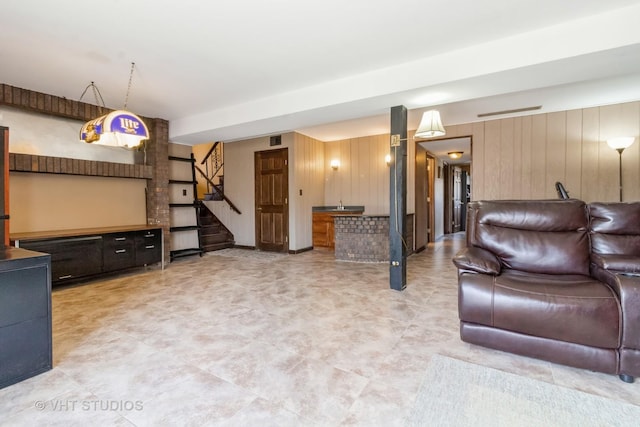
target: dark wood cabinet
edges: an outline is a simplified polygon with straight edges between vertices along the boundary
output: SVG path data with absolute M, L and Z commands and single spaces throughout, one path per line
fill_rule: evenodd
M 11 236 L 16 246 L 35 251 L 51 254 L 52 284 L 59 284 L 130 268 L 158 263 L 163 263 L 162 254 L 162 229 L 143 226 L 118 229 L 112 228 L 17 234 Z
M 334 217 L 340 215 L 361 215 L 364 209 L 360 209 L 354 210 L 347 209 L 343 210 L 337 210 L 329 212 L 312 212 L 312 239 L 313 247 L 322 247 L 333 248 L 335 247 L 334 228 Z
M 103 257 L 104 263 L 103 265 L 104 271 L 112 271 L 134 267 L 136 265 L 135 260 L 135 248 L 134 233 L 130 232 L 126 232 L 122 233 L 115 233 L 103 235 Z
M 87 236 L 85 237 L 46 239 L 21 242 L 20 247 L 30 250 L 50 254 L 52 267 L 51 271 L 52 281 L 57 282 L 66 280 L 101 273 L 103 263 L 102 236 Z
M 50 255 L 8 247 L 0 251 L 0 389 L 51 369 L 52 365 L 51 298 Z
M 161 258 L 161 229 L 155 229 L 153 230 L 146 230 L 137 232 L 135 236 L 135 266 L 142 266 L 155 263 Z

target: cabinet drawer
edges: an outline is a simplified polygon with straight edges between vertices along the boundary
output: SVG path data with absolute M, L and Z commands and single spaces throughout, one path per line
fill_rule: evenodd
M 101 237 L 103 237 L 104 246 L 105 250 L 113 248 L 125 247 L 134 244 L 135 238 L 135 233 L 131 232 L 125 232 L 123 233 L 119 233 L 105 234 Z
M 129 268 L 135 266 L 135 241 L 133 233 L 124 233 L 120 234 L 113 234 L 103 235 L 104 243 L 104 253 L 103 251 L 104 269 L 105 272 Z
M 103 257 L 102 248 L 102 240 L 101 236 L 55 239 L 35 241 L 24 241 L 20 243 L 21 247 L 27 249 L 50 254 L 51 256 L 51 266 L 52 282 L 59 282 L 102 272 Z
M 161 262 L 161 231 L 159 228 L 154 230 L 148 230 L 137 232 L 135 238 L 135 265 L 140 266 Z

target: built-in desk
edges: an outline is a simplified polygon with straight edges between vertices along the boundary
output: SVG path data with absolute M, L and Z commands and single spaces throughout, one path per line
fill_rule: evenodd
M 139 225 L 137 226 L 126 226 L 32 232 L 11 234 L 11 240 L 14 246 L 45 253 L 51 254 L 51 271 L 53 284 L 60 284 L 116 271 L 158 263 L 164 266 L 164 257 L 162 231 L 158 226 Z

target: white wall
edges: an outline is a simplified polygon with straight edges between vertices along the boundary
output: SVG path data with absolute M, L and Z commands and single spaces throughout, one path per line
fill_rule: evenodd
M 199 247 L 198 231 L 196 230 L 170 232 L 171 239 L 170 250 L 174 250 L 190 249 Z M 196 210 L 192 207 L 172 207 L 170 210 L 170 227 L 197 225 Z M 193 203 L 194 199 L 193 184 L 169 184 L 169 203 Z M 169 160 L 169 175 L 172 180 L 190 181 L 193 179 L 191 163 L 179 161 Z M 190 158 L 192 150 L 191 146 L 170 143 L 168 149 L 169 155 L 182 158 Z M 184 190 L 187 194 L 182 194 Z
M 224 224 L 233 234 L 237 245 L 255 247 L 255 187 L 254 152 L 276 149 L 289 148 L 289 165 L 291 165 L 293 134 L 282 134 L 282 145 L 271 147 L 269 137 L 263 137 L 229 143 L 225 143 L 224 149 L 225 175 L 225 195 L 240 209 L 241 215 L 231 211 L 229 218 L 229 223 Z M 291 192 L 292 186 L 290 181 L 289 200 L 291 200 Z

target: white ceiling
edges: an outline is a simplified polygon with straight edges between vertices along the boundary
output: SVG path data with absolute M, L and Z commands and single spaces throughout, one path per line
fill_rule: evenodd
M 0 82 L 77 100 L 91 80 L 97 84 L 108 108 L 123 108 L 131 61 L 136 63 L 127 108 L 141 115 L 169 119 L 171 141 L 192 145 L 218 140 L 231 141 L 295 130 L 324 141 L 389 132 L 389 108 L 404 104 L 409 110 L 409 129 L 416 129 L 421 112 L 434 106 L 440 110 L 445 126 L 480 120 L 476 114 L 539 105 L 543 108 L 535 113 L 640 100 L 640 0 L 484 0 L 333 0 L 313 1 L 287 0 L 183 1 L 151 0 L 58 0 L 50 3 L 39 0 L 3 0 L 0 45 Z M 97 103 L 89 91 L 82 101 Z

